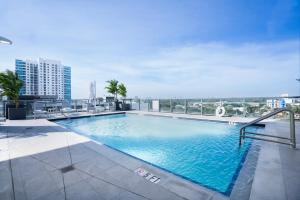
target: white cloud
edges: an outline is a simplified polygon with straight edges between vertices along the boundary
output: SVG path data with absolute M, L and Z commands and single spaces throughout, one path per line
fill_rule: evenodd
M 256 43 L 248 43 L 240 45 L 232 45 L 221 43 L 208 43 L 192 45 L 182 47 L 162 49 L 157 55 L 147 59 L 137 59 L 135 62 L 119 64 L 112 68 L 116 71 L 111 71 L 127 83 L 130 96 L 157 97 L 191 97 L 254 96 L 275 96 L 286 92 L 296 96 L 298 90 L 298 86 L 295 80 L 299 73 L 299 58 L 298 41 L 286 41 L 284 42 L 264 43 L 260 44 Z
M 117 79 L 127 85 L 130 97 L 138 96 L 143 97 L 157 97 L 161 98 L 174 97 L 218 97 L 241 96 L 276 96 L 282 93 L 288 93 L 291 95 L 298 95 L 299 91 L 299 85 L 295 80 L 299 75 L 299 41 L 282 41 L 284 42 L 260 43 L 229 44 L 216 42 L 206 43 L 200 43 L 192 45 L 164 48 L 151 54 L 133 55 L 126 57 L 109 56 L 101 57 L 96 53 L 79 55 L 70 53 L 64 54 L 60 51 L 56 52 L 39 48 L 29 54 L 21 47 L 17 52 L 7 45 L 5 48 L 10 53 L 0 55 L 1 60 L 1 70 L 8 67 L 12 69 L 14 64 L 15 55 L 19 58 L 37 58 L 39 56 L 58 59 L 64 64 L 72 66 L 72 90 L 73 98 L 88 98 L 88 91 L 90 81 L 97 80 L 97 89 L 98 95 L 105 95 L 105 81 L 111 79 Z M 38 56 L 34 56 L 34 52 L 41 52 Z

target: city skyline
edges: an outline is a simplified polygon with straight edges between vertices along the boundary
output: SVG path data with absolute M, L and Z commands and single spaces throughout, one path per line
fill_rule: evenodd
M 281 1 L 275 0 L 265 2 L 257 1 L 190 1 L 186 2 L 178 1 L 115 1 L 111 2 L 97 1 L 86 2 L 82 1 L 76 1 L 71 4 L 67 1 L 38 2 L 34 1 L 11 1 L 2 1 L 3 10 L 0 14 L 0 22 L 3 26 L 0 34 L 12 40 L 13 45 L 0 48 L 0 70 L 13 69 L 15 58 L 27 58 L 46 57 L 52 59 L 62 60 L 72 66 L 72 86 L 73 98 L 88 98 L 89 94 L 88 90 L 90 81 L 97 80 L 97 94 L 102 97 L 105 93 L 105 80 L 116 79 L 126 84 L 129 98 L 136 96 L 143 97 L 163 98 L 174 97 L 229 97 L 252 96 L 278 96 L 283 93 L 291 95 L 299 95 L 299 84 L 296 80 L 300 75 L 299 52 L 300 0 Z M 48 12 L 49 8 L 53 8 L 52 12 Z

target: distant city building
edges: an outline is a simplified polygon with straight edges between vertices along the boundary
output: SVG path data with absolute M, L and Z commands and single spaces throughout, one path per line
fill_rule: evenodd
M 278 99 L 268 99 L 266 102 L 267 106 L 273 109 L 276 108 L 281 108 L 286 107 L 287 104 L 291 104 L 295 103 L 293 98 L 287 98 L 290 96 L 287 94 L 281 94 L 280 97 L 282 98 Z
M 64 66 L 64 99 L 67 100 L 71 100 L 71 67 L 67 66 Z
M 15 63 L 16 71 L 19 77 L 23 82 L 24 84 L 20 91 L 20 95 L 56 95 L 57 99 L 64 100 L 71 100 L 71 67 L 67 66 L 63 66 L 60 61 L 53 60 L 40 58 L 38 61 L 32 60 L 24 60 L 16 59 Z

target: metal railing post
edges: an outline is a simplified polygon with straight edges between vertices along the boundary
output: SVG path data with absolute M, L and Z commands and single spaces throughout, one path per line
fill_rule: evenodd
M 201 99 L 201 117 L 203 114 L 203 99 Z
M 158 98 L 158 102 L 159 110 L 157 111 L 161 112 L 160 100 Z
M 173 112 L 172 103 L 172 99 L 170 99 L 170 112 L 172 113 Z
M 77 100 L 75 100 L 75 108 L 76 112 L 78 112 L 77 107 Z
M 187 106 L 188 102 L 187 104 L 187 99 L 185 99 L 185 114 L 187 114 Z
M 290 130 L 291 146 L 294 148 L 296 148 L 296 144 L 295 131 L 295 125 L 294 112 L 290 111 Z
M 245 100 L 244 98 L 242 103 L 243 107 L 243 117 L 246 117 L 246 109 L 245 104 Z
M 140 103 L 140 101 L 142 100 L 138 99 L 138 106 L 139 112 L 141 110 Z

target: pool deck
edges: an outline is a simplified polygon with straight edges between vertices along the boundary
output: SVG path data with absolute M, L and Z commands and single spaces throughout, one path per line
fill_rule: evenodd
M 217 192 L 198 185 L 141 161 L 70 131 L 46 119 L 9 121 L 0 123 L 0 199 L 131 199 L 172 199 L 224 200 L 229 198 Z M 298 149 L 294 150 L 287 146 L 263 142 L 258 142 L 260 151 L 254 175 L 246 177 L 247 181 L 240 178 L 236 182 L 242 182 L 248 189 L 242 192 L 238 192 L 234 188 L 230 199 L 247 199 L 256 200 L 279 199 L 300 200 L 300 153 Z M 288 125 L 285 121 L 275 122 L 269 121 L 266 130 L 271 133 L 280 135 L 288 133 Z M 160 178 L 160 182 L 154 183 L 140 176 L 135 172 L 137 168 L 142 168 Z M 297 123 L 296 132 L 299 139 L 300 124 Z M 182 114 L 173 114 L 172 117 L 183 117 Z M 222 117 L 213 120 L 224 120 Z M 241 174 L 248 174 L 241 170 Z M 236 118 L 236 122 L 242 122 Z
M 155 112 L 137 111 L 127 111 L 127 113 L 129 113 L 143 115 L 161 116 L 168 117 L 180 118 L 189 119 L 195 119 L 208 121 L 225 122 L 243 123 L 247 123 L 257 118 L 243 117 L 226 117 L 208 116 L 192 114 L 173 113 Z M 263 122 L 270 121 L 274 121 L 276 120 L 270 119 L 268 119 Z

